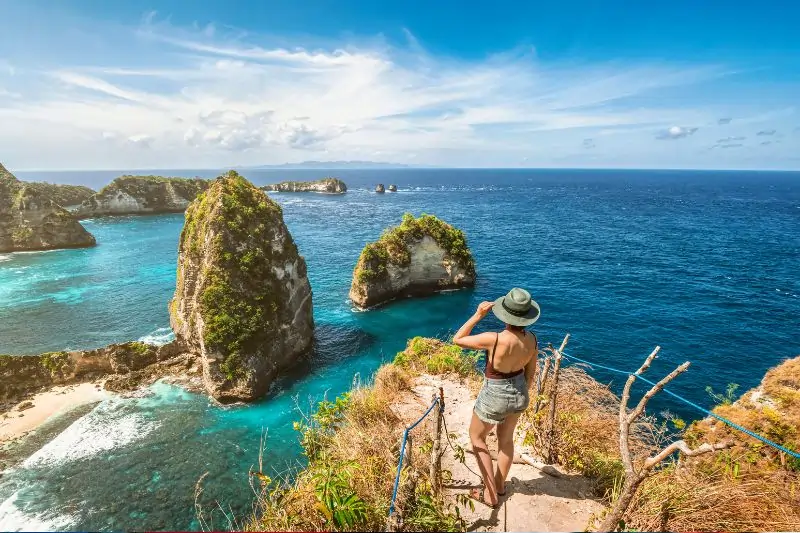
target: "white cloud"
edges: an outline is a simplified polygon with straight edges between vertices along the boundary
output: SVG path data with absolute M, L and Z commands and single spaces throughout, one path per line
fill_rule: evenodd
M 361 45 L 341 41 L 329 46 L 268 46 L 257 36 L 226 35 L 219 25 L 198 23 L 188 30 L 171 26 L 152 13 L 145 16 L 140 27 L 129 29 L 128 48 L 112 55 L 124 59 L 112 66 L 87 52 L 80 64 L 68 63 L 54 72 L 32 66 L 28 81 L 36 93 L 0 105 L 0 144 L 14 152 L 17 166 L 42 166 L 40 153 L 53 154 L 48 166 L 82 168 L 118 166 L 159 167 L 274 163 L 301 159 L 313 150 L 339 160 L 380 155 L 400 161 L 412 158 L 424 163 L 457 165 L 558 164 L 591 156 L 612 164 L 628 160 L 632 165 L 675 161 L 676 151 L 653 139 L 688 139 L 673 145 L 684 147 L 700 142 L 697 127 L 674 124 L 717 124 L 720 116 L 737 116 L 736 124 L 748 124 L 748 117 L 790 116 L 758 108 L 722 109 L 695 87 L 723 82 L 729 71 L 718 65 L 674 65 L 667 63 L 544 63 L 528 48 L 470 61 L 432 55 L 407 31 L 407 47 L 392 47 L 381 41 Z M 99 138 L 108 142 L 101 162 L 91 144 Z M 589 150 L 601 136 L 603 149 Z M 693 97 L 662 98 L 672 92 Z
M 658 139 L 679 139 L 687 137 L 693 134 L 699 129 L 696 127 L 673 126 L 669 128 L 658 133 L 657 136 Z

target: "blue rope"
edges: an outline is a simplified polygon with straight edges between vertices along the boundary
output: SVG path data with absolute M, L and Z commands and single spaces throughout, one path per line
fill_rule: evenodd
M 399 486 L 400 476 L 403 462 L 405 447 L 409 432 L 422 422 L 439 402 L 439 397 L 437 396 L 428 409 L 415 423 L 405 429 L 401 446 L 399 459 L 392 497 L 389 510 L 388 516 L 393 515 L 395 503 Z
M 735 429 L 744 433 L 758 440 L 795 458 L 800 459 L 800 453 L 793 451 L 758 434 L 691 401 L 665 388 L 662 391 L 709 416 L 713 417 Z M 604 369 L 613 372 L 628 375 L 633 375 L 652 386 L 657 385 L 654 382 L 638 374 L 590 362 L 562 352 L 563 356 L 587 365 Z

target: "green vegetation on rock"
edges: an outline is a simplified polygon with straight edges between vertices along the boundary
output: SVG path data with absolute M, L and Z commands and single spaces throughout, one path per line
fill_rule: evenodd
M 405 213 L 400 225 L 386 230 L 377 241 L 366 245 L 362 251 L 355 274 L 357 281 L 364 282 L 383 279 L 388 273 L 387 267 L 389 263 L 401 266 L 407 266 L 411 260 L 410 244 L 428 236 L 434 239 L 437 243 L 458 266 L 471 276 L 475 276 L 475 263 L 466 241 L 464 233 L 433 215 L 423 214 L 416 219 L 411 213 Z
M 226 355 L 219 367 L 229 380 L 243 377 L 242 354 L 257 352 L 260 344 L 270 342 L 265 333 L 278 325 L 273 323 L 280 304 L 276 299 L 283 291 L 275 280 L 274 286 L 263 281 L 275 278 L 270 265 L 281 264 L 287 256 L 298 254 L 294 242 L 288 239 L 283 249 L 275 249 L 270 240 L 272 221 L 283 216 L 280 206 L 235 171 L 231 171 L 218 178 L 210 188 L 199 196 L 187 209 L 181 240 L 182 253 L 191 255 L 190 261 L 197 264 L 203 263 L 206 282 L 198 298 L 205 326 L 203 339 L 206 346 Z M 184 275 L 183 268 L 179 268 L 179 286 Z M 211 243 L 202 242 L 209 235 L 214 235 Z M 170 308 L 176 318 L 176 311 L 174 303 Z
M 60 351 L 62 352 L 53 352 L 45 353 L 40 355 L 40 361 L 43 367 L 49 371 L 51 375 L 55 376 L 69 363 L 69 354 L 66 352 Z

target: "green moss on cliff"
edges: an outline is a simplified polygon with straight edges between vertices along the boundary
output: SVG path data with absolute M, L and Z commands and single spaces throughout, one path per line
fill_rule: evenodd
M 243 376 L 242 354 L 255 352 L 259 343 L 268 342 L 265 333 L 275 324 L 270 324 L 279 308 L 278 295 L 283 292 L 276 282 L 273 287 L 263 281 L 275 278 L 269 268 L 298 252 L 290 237 L 281 247 L 274 247 L 270 237 L 274 220 L 283 218 L 281 207 L 235 171 L 231 171 L 218 178 L 210 188 L 199 196 L 187 209 L 185 223 L 181 238 L 181 251 L 193 255 L 196 263 L 201 261 L 200 255 L 205 250 L 206 285 L 199 299 L 205 325 L 204 341 L 207 347 L 219 350 L 226 357 L 219 367 L 230 380 Z M 214 236 L 211 243 L 202 242 L 210 235 Z
M 384 279 L 388 272 L 387 266 L 391 263 L 400 266 L 406 266 L 411 262 L 410 244 L 419 241 L 426 236 L 433 238 L 459 267 L 471 275 L 475 275 L 475 263 L 466 241 L 464 233 L 433 215 L 423 214 L 418 218 L 409 213 L 405 213 L 401 225 L 386 230 L 376 242 L 367 244 L 363 250 L 359 259 L 355 274 L 357 281 L 362 282 Z
M 62 369 L 66 366 L 69 361 L 69 354 L 66 352 L 60 351 L 62 352 L 51 352 L 42 354 L 39 356 L 42 366 L 49 371 L 49 373 L 53 376 L 61 372 Z

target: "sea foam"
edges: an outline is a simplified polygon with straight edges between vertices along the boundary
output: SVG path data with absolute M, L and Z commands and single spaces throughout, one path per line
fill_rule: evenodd
M 138 339 L 141 342 L 148 344 L 159 346 L 172 342 L 175 338 L 174 332 L 169 327 L 162 327 Z
M 112 399 L 103 402 L 88 414 L 78 420 L 23 462 L 22 468 L 35 468 L 48 467 L 69 461 L 73 461 L 127 445 L 143 438 L 158 426 L 138 413 L 130 413 L 124 406 L 125 400 Z

